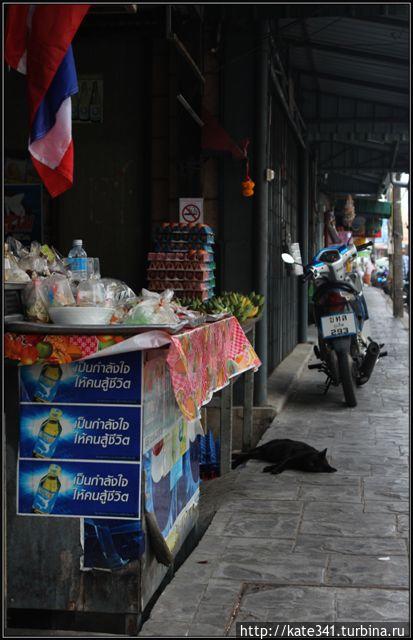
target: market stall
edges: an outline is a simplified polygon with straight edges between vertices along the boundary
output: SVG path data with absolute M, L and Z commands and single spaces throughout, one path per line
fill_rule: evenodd
M 223 472 L 230 469 L 232 408 L 231 389 L 233 380 L 244 373 L 252 375 L 260 363 L 239 321 L 230 312 L 211 317 L 189 310 L 173 324 L 161 326 L 123 323 L 86 325 L 50 323 L 25 319 L 19 311 L 19 296 L 29 299 L 26 289 L 35 290 L 39 283 L 32 281 L 26 285 L 7 285 L 8 314 L 5 329 L 6 383 L 7 504 L 8 568 L 8 608 L 17 615 L 27 610 L 114 614 L 127 632 L 136 632 L 142 611 L 154 595 L 197 522 L 199 495 L 199 438 L 203 433 L 199 411 L 222 389 L 221 453 L 224 457 Z M 35 587 L 29 594 L 23 587 L 28 578 Z M 255 322 L 252 318 L 244 329 L 251 333 Z M 128 315 L 142 303 L 142 298 L 127 310 Z M 48 277 L 42 279 L 43 291 L 47 289 Z

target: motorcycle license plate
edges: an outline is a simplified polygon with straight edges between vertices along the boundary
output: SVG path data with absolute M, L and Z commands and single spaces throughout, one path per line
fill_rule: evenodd
M 356 334 L 356 327 L 354 313 L 343 313 L 322 317 L 321 320 L 321 326 L 323 337 L 327 339 L 328 338 L 342 337 Z

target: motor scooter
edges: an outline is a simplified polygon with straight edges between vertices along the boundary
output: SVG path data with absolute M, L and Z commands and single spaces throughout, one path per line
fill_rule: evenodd
M 318 346 L 314 346 L 315 355 L 322 362 L 308 366 L 312 369 L 317 369 L 326 374 L 325 394 L 330 387 L 342 385 L 346 403 L 350 408 L 357 405 L 355 388 L 368 382 L 379 358 L 388 354 L 381 351 L 384 344 L 379 344 L 370 338 L 365 338 L 362 332 L 364 323 L 368 318 L 367 304 L 363 294 L 363 286 L 359 273 L 346 271 L 346 265 L 357 257 L 357 253 L 370 247 L 373 243 L 369 242 L 362 245 L 347 244 L 335 245 L 324 248 L 315 255 L 313 259 L 304 269 L 304 273 L 301 277 L 302 283 L 311 280 L 314 284 L 313 307 L 314 317 L 318 332 Z M 285 253 L 282 256 L 283 261 L 290 264 L 295 262 L 293 256 Z

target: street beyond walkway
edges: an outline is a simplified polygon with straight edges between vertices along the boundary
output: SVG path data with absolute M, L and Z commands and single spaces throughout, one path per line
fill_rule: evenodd
M 336 474 L 312 474 L 290 471 L 274 476 L 261 473 L 264 463 L 252 461 L 216 482 L 221 501 L 212 523 L 197 548 L 179 570 L 158 601 L 140 636 L 235 636 L 235 622 L 352 622 L 408 621 L 408 402 L 409 393 L 408 332 L 402 322 L 393 318 L 382 292 L 369 288 L 366 293 L 371 319 L 366 335 L 385 343 L 389 356 L 378 363 L 369 384 L 358 390 L 358 406 L 352 410 L 344 406 L 341 388 L 331 388 L 326 397 L 319 387 L 324 377 L 316 371 L 305 371 L 286 407 L 266 432 L 262 441 L 286 437 L 303 441 L 321 450 L 327 447 L 329 460 L 338 470 Z

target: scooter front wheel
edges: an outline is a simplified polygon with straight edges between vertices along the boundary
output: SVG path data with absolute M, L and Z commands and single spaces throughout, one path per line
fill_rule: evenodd
M 353 361 L 351 355 L 347 352 L 337 352 L 339 374 L 343 389 L 345 399 L 347 406 L 352 407 L 358 406 L 355 392 L 355 381 L 353 375 Z

